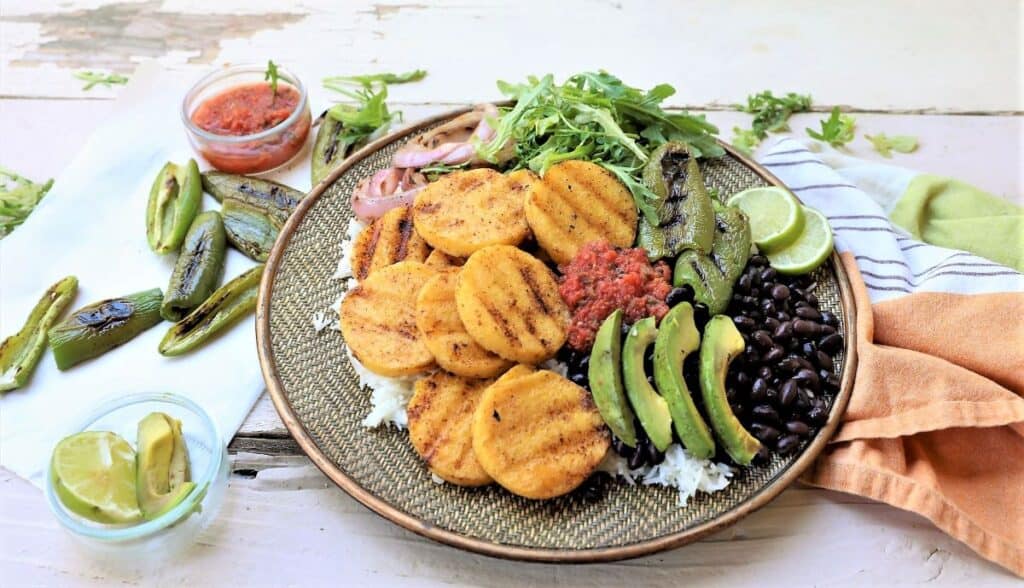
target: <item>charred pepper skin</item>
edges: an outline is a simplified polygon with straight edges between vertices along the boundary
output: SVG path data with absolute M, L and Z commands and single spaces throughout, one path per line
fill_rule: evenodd
M 234 247 L 247 256 L 256 261 L 266 261 L 280 230 L 283 225 L 283 221 L 259 207 L 246 202 L 232 198 L 226 198 L 222 205 L 223 221 L 227 239 Z
M 288 186 L 272 181 L 214 171 L 209 171 L 202 174 L 203 189 L 210 194 L 219 202 L 223 203 L 229 199 L 240 201 L 259 208 L 283 224 L 295 209 L 298 204 L 306 195 Z
M 347 158 L 349 154 L 365 145 L 367 141 L 363 140 L 352 143 L 352 139 L 346 139 L 343 133 L 344 127 L 342 122 L 330 116 L 325 112 L 320 118 L 320 125 L 315 139 L 311 163 L 311 185 L 315 186 L 326 177 Z
M 65 370 L 84 361 L 101 355 L 133 338 L 161 321 L 160 311 L 163 295 L 159 288 L 132 294 L 91 304 L 75 311 L 66 319 L 49 330 L 48 338 L 58 369 Z
M 260 282 L 264 268 L 262 264 L 245 272 L 223 285 L 190 314 L 170 328 L 159 345 L 159 352 L 166 356 L 178 356 L 198 347 L 221 330 L 228 327 L 250 312 L 255 309 Z
M 47 332 L 65 311 L 76 295 L 78 282 L 76 277 L 68 276 L 51 286 L 34 307 L 21 330 L 0 343 L 0 393 L 20 388 L 29 381 L 39 361 L 46 346 Z
M 221 215 L 215 211 L 207 211 L 198 215 L 193 222 L 184 240 L 161 305 L 161 316 L 166 320 L 174 322 L 179 320 L 197 307 L 216 290 L 223 274 L 226 251 L 226 233 Z
M 194 159 L 190 159 L 185 165 L 179 165 L 169 162 L 164 166 L 154 181 L 149 198 L 146 221 L 148 242 L 153 251 L 162 255 L 175 251 L 179 248 L 189 228 L 201 205 L 202 191 L 202 182 L 198 167 Z

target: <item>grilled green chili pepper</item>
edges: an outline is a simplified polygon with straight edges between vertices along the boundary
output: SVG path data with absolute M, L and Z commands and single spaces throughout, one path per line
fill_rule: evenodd
M 742 272 L 751 254 L 751 235 L 747 216 L 738 208 L 724 205 L 716 201 L 714 205 L 716 230 L 711 250 L 707 253 L 694 249 L 685 250 L 676 260 L 673 281 L 675 286 L 690 285 L 694 291 L 696 300 L 707 305 L 712 315 L 719 314 L 725 311 L 732 296 L 733 285 Z
M 260 264 L 233 279 L 222 286 L 197 308 L 169 329 L 159 346 L 159 352 L 166 356 L 175 356 L 183 354 L 200 345 L 217 332 L 229 326 L 254 309 L 256 305 L 258 290 L 264 267 Z
M 654 151 L 643 173 L 644 182 L 663 200 L 659 213 L 660 226 L 653 226 L 645 216 L 639 221 L 637 243 L 646 250 L 651 259 L 674 257 L 686 249 L 695 249 L 706 253 L 711 250 L 714 233 L 714 210 L 696 158 L 691 157 L 685 145 L 680 143 L 668 142 Z
M 340 164 L 351 152 L 359 148 L 366 143 L 365 138 L 361 139 L 356 136 L 347 136 L 343 134 L 344 124 L 325 112 L 320 118 L 320 125 L 315 139 L 312 157 L 311 175 L 312 185 L 315 186 Z
M 226 250 L 226 235 L 221 215 L 215 211 L 208 211 L 198 215 L 193 222 L 185 238 L 161 306 L 161 316 L 168 321 L 178 321 L 203 302 L 216 289 L 223 273 Z
M 223 201 L 222 210 L 223 221 L 228 241 L 245 255 L 257 261 L 265 261 L 268 257 L 271 249 L 283 224 L 276 216 L 257 206 L 232 198 L 228 198 Z
M 147 235 L 150 246 L 154 252 L 162 255 L 178 249 L 201 204 L 202 190 L 200 173 L 195 161 L 191 158 L 183 167 L 168 161 L 155 180 L 150 193 L 147 211 Z
M 128 341 L 161 321 L 160 312 L 162 293 L 159 288 L 132 294 L 91 304 L 75 311 L 65 320 L 51 328 L 48 333 L 49 343 L 59 369 L 65 370 L 81 362 L 98 356 Z
M 46 345 L 46 333 L 72 301 L 77 291 L 77 278 L 72 275 L 61 280 L 49 288 L 32 310 L 25 324 L 20 331 L 4 340 L 0 347 L 0 393 L 20 388 L 28 381 L 35 369 Z
M 298 204 L 305 196 L 302 192 L 276 182 L 213 171 L 202 173 L 202 187 L 219 202 L 223 203 L 229 199 L 234 199 L 262 209 L 282 223 L 288 218 Z

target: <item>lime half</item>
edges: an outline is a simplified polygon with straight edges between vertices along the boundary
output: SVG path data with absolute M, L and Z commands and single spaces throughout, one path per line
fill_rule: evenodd
M 798 239 L 786 247 L 773 253 L 768 253 L 767 256 L 771 264 L 778 272 L 789 275 L 797 275 L 811 272 L 823 263 L 831 253 L 833 249 L 833 242 L 832 231 L 826 218 L 818 211 L 808 207 L 803 207 L 804 221 L 803 230 Z
M 728 201 L 727 205 L 739 207 L 749 217 L 752 239 L 762 252 L 769 253 L 782 249 L 794 242 L 800 235 L 804 225 L 804 217 L 800 203 L 789 191 L 780 187 L 772 186 L 747 189 L 732 196 Z
M 142 518 L 136 495 L 136 459 L 135 452 L 127 441 L 113 432 L 87 431 L 66 438 L 59 442 L 54 451 L 51 463 L 51 473 L 56 494 L 68 510 L 93 521 L 104 523 L 129 523 L 138 521 Z

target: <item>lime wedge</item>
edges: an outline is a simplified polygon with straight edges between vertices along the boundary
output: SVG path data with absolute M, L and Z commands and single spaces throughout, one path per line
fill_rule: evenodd
M 762 252 L 769 253 L 780 250 L 792 243 L 800 236 L 804 223 L 804 219 L 800 203 L 788 190 L 774 186 L 747 189 L 732 196 L 728 201 L 727 205 L 739 207 L 749 217 L 752 239 Z
M 811 272 L 823 263 L 831 253 L 833 249 L 833 242 L 832 231 L 826 218 L 819 211 L 803 206 L 804 222 L 803 231 L 797 240 L 783 249 L 766 255 L 771 264 L 778 272 L 789 275 L 797 275 Z
M 127 441 L 112 432 L 87 431 L 66 438 L 59 442 L 54 450 L 51 462 L 51 473 L 56 494 L 68 510 L 93 521 L 104 523 L 129 523 L 139 521 L 142 517 L 137 501 L 135 477 L 136 459 L 135 452 Z

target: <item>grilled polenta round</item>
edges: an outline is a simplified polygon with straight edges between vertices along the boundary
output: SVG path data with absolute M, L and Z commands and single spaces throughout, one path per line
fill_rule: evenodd
M 428 266 L 439 269 L 454 267 L 460 267 L 464 264 L 465 259 L 448 255 L 441 250 L 433 249 L 424 262 Z
M 472 423 L 476 408 L 484 391 L 494 380 L 464 378 L 441 370 L 416 381 L 413 395 L 407 406 L 409 435 L 415 450 L 427 463 L 431 471 L 448 482 L 462 486 L 482 486 L 493 481 L 476 459 L 472 446 Z
M 473 450 L 479 463 L 492 478 L 512 493 L 532 499 L 546 499 L 569 493 L 589 477 L 607 453 L 610 443 L 609 433 L 590 395 L 585 389 L 550 371 L 542 370 L 532 374 L 500 380 L 487 388 L 477 406 L 472 425 Z
M 416 324 L 415 309 L 416 297 L 423 286 L 436 272 L 420 262 L 404 261 L 377 270 L 346 295 L 340 306 L 340 328 L 345 341 L 357 359 L 373 372 L 385 376 L 403 376 L 424 372 L 433 365 L 433 356 L 424 344 Z
M 501 245 L 484 248 L 473 254 L 460 271 L 456 293 L 458 314 L 467 332 L 482 347 L 508 360 L 524 363 L 538 363 L 553 356 L 566 340 L 569 321 L 569 310 L 559 293 L 555 276 L 542 262 L 515 247 Z
M 413 208 L 413 218 L 417 232 L 433 247 L 454 256 L 465 257 L 484 247 L 497 244 L 516 245 L 525 239 L 529 231 L 523 210 L 523 189 L 503 175 L 491 169 L 482 168 L 467 171 L 453 172 L 428 185 L 416 196 Z
M 526 199 L 525 214 L 530 228 L 541 247 L 559 264 L 569 263 L 584 244 L 597 240 L 608 240 L 613 246 L 630 247 L 635 240 L 638 215 L 631 193 L 613 174 L 598 165 L 589 162 L 572 160 L 560 163 L 550 168 L 541 180 L 533 185 Z
M 496 376 L 510 367 L 512 363 L 479 346 L 467 332 L 458 314 L 455 296 L 460 268 L 448 268 L 442 270 L 427 282 L 420 291 L 416 303 L 416 322 L 426 347 L 432 354 L 440 367 L 459 376 L 485 378 Z
M 352 257 L 352 269 L 354 278 L 361 281 L 377 270 L 404 260 L 424 262 L 430 252 L 429 246 L 416 232 L 413 224 L 411 207 L 404 206 L 392 209 L 374 221 L 359 234 L 353 244 Z

